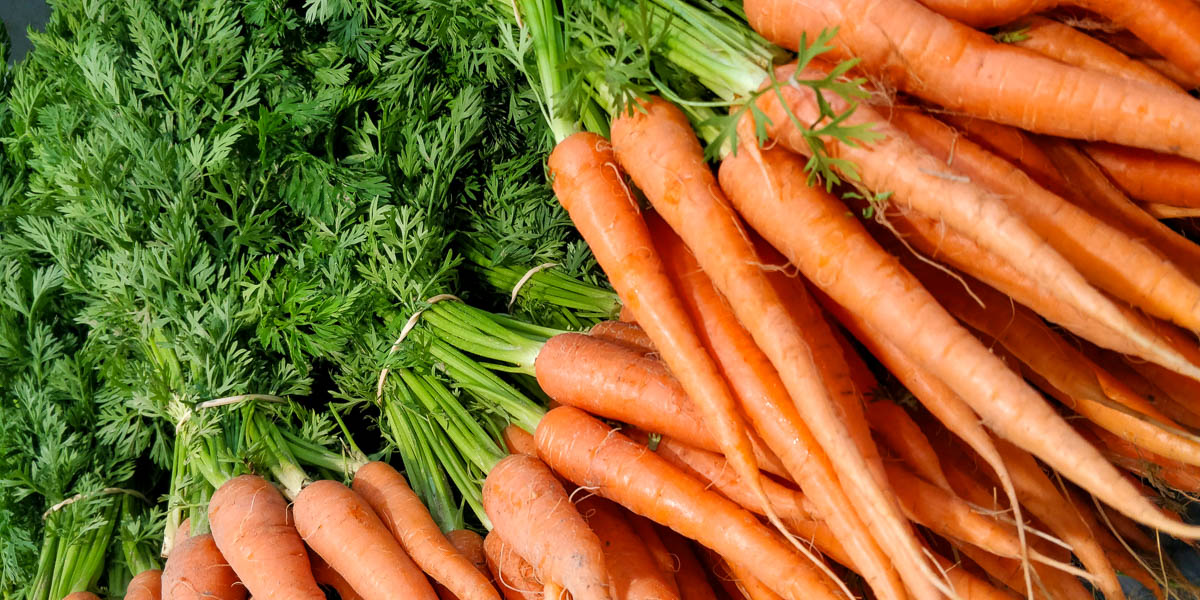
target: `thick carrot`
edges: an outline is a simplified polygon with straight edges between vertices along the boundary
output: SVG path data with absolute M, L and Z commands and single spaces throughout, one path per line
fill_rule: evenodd
M 1018 21 L 1013 26 L 1023 28 L 1023 35 L 1011 44 L 1028 49 L 1063 63 L 1087 69 L 1106 73 L 1130 80 L 1140 81 L 1180 93 L 1183 89 L 1174 82 L 1154 69 L 1095 38 L 1066 24 L 1043 17 L 1036 16 Z
M 839 479 L 830 460 L 788 395 L 778 373 L 747 331 L 741 326 L 729 305 L 714 287 L 677 235 L 659 219 L 649 219 L 655 241 L 667 264 L 669 272 L 706 345 L 716 358 L 741 401 L 742 408 L 773 449 L 777 450 L 793 479 L 812 496 L 822 516 L 845 542 L 856 568 L 878 595 L 888 598 L 904 597 L 902 585 L 887 556 L 872 537 Z M 842 372 L 840 389 L 845 393 L 837 407 L 842 409 L 839 418 L 849 418 L 860 399 L 852 389 L 846 390 L 847 376 Z M 806 313 L 813 322 L 816 309 L 808 305 L 806 294 L 794 293 L 793 314 Z M 880 482 L 884 481 L 881 463 L 868 460 L 868 467 Z M 823 353 L 840 353 L 840 348 L 830 348 L 826 338 Z M 827 372 L 837 372 L 831 357 L 826 362 Z M 791 282 L 770 281 L 776 289 Z M 869 438 L 869 430 L 856 435 L 856 443 L 862 435 Z M 872 442 L 867 451 L 875 452 Z
M 656 352 L 652 341 L 642 328 L 635 323 L 620 321 L 603 321 L 593 326 L 589 331 L 589 335 L 608 341 L 627 344 L 633 348 L 646 353 Z
M 600 497 L 588 495 L 575 503 L 591 529 L 599 538 L 604 550 L 604 557 L 611 583 L 611 595 L 614 600 L 637 600 L 649 598 L 664 600 L 679 599 L 679 592 L 672 576 L 664 570 L 618 506 Z
M 868 459 L 853 442 L 852 432 L 839 415 L 840 406 L 831 397 L 831 382 L 826 382 L 799 321 L 781 299 L 759 264 L 759 259 L 739 219 L 720 190 L 687 118 L 676 106 L 657 98 L 650 98 L 637 109 L 620 115 L 612 124 L 612 137 L 618 158 L 658 212 L 686 244 L 717 289 L 727 298 L 734 313 L 774 368 L 801 415 L 839 473 L 839 479 L 879 543 L 880 549 L 891 557 L 902 580 L 917 599 L 932 598 L 945 589 L 923 555 L 914 536 L 882 482 L 874 477 Z M 740 477 L 750 477 L 734 462 Z
M 243 475 L 225 482 L 213 495 L 209 503 L 208 516 L 214 541 L 250 594 L 258 600 L 322 600 L 324 596 L 312 576 L 306 548 L 290 517 L 287 502 L 275 487 L 259 476 Z
M 1109 144 L 1089 144 L 1082 147 L 1086 152 L 1123 191 L 1137 200 L 1181 207 L 1200 207 L 1200 163 L 1183 158 Z
M 675 567 L 673 571 L 681 600 L 716 600 L 716 595 L 708 581 L 704 569 L 687 539 L 665 527 L 655 526 L 664 545 L 670 553 Z
M 175 545 L 165 565 L 162 576 L 162 599 L 167 600 L 212 600 L 244 600 L 247 596 L 247 591 L 216 545 L 211 534 L 204 534 L 191 537 Z
M 745 510 L 682 473 L 657 455 L 574 407 L 563 406 L 551 410 L 540 422 L 536 433 L 539 455 L 564 477 L 626 507 L 632 511 L 671 528 L 685 536 L 743 562 L 751 573 L 789 600 L 839 597 L 836 588 L 820 572 Z
M 506 600 L 541 600 L 543 585 L 537 578 L 533 568 L 510 546 L 505 543 L 496 532 L 492 530 L 484 539 L 484 548 L 488 567 Z
M 904 408 L 889 400 L 880 400 L 869 404 L 867 414 L 873 430 L 883 441 L 913 472 L 929 482 L 945 490 L 951 490 L 950 485 L 941 469 L 936 452 L 918 425 L 913 421 Z
M 162 597 L 162 579 L 163 571 L 159 569 L 148 569 L 134 576 L 126 587 L 126 591 L 124 597 L 125 600 L 160 600 Z
M 738 411 L 732 394 L 714 362 L 702 345 L 657 256 L 636 202 L 622 178 L 612 146 L 595 134 L 577 133 L 558 143 L 548 159 L 555 193 L 625 304 L 630 307 L 665 362 L 696 406 L 705 424 L 739 476 L 762 498 L 758 466 L 744 420 Z M 614 122 L 614 132 L 621 130 Z
M 348 581 L 316 553 L 310 550 L 309 557 L 314 579 L 319 585 L 334 589 L 341 600 L 362 600 L 362 596 L 357 593 Z
M 1101 140 L 1200 159 L 1200 138 L 1193 129 L 1200 120 L 1200 102 L 1182 93 L 1170 93 L 1158 87 L 1060 63 L 1026 50 L 995 42 L 991 37 L 938 14 L 912 0 L 747 0 L 743 5 L 751 26 L 770 41 L 796 51 L 803 33 L 813 40 L 823 29 L 838 28 L 836 58 L 860 57 L 859 69 L 887 84 L 953 111 L 986 118 L 1039 133 L 1092 140 Z
M 803 160 L 779 148 L 760 152 L 760 164 L 747 151 L 725 160 L 721 167 L 721 185 L 752 225 L 836 302 L 865 320 L 964 398 L 990 428 L 1025 448 L 1031 449 L 1055 468 L 1119 510 L 1143 522 L 1186 537 L 1200 535 L 1200 528 L 1182 527 L 1165 521 L 1158 512 L 1119 477 L 1115 469 L 1038 395 L 954 320 L 896 259 L 882 250 L 842 204 L 823 192 L 808 186 Z
M 497 463 L 488 474 L 483 487 L 483 506 L 496 531 L 520 556 L 533 565 L 541 580 L 559 582 L 578 600 L 610 600 L 609 579 L 601 543 L 571 502 L 561 484 L 549 468 L 535 457 L 523 455 L 510 455 Z
M 505 443 L 507 451 L 511 454 L 524 454 L 532 456 L 536 456 L 536 447 L 534 443 L 532 434 L 514 424 L 508 424 L 502 432 L 502 437 Z
M 442 533 L 425 506 L 400 473 L 385 462 L 371 462 L 356 470 L 352 487 L 365 500 L 410 557 L 422 571 L 446 587 L 460 600 L 499 600 L 498 592 L 464 555 L 458 552 Z M 533 439 L 526 433 L 529 443 Z
M 645 430 L 677 438 L 691 445 L 720 452 L 719 445 L 690 399 L 664 363 L 628 346 L 581 334 L 568 333 L 555 336 L 546 342 L 536 359 L 535 367 L 539 385 L 552 398 L 561 403 L 577 407 L 593 414 L 633 425 Z M 748 432 L 759 466 L 765 471 L 786 477 L 788 472 L 773 453 L 752 432 Z

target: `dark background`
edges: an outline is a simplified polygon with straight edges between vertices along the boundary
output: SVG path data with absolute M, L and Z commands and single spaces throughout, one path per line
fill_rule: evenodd
M 10 62 L 19 61 L 25 54 L 30 46 L 26 36 L 26 30 L 31 25 L 40 30 L 49 17 L 50 9 L 44 0 L 0 0 L 0 19 L 3 23 L 12 42 L 12 51 L 10 55 Z

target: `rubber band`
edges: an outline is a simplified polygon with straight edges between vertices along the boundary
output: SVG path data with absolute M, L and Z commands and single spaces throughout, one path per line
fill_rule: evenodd
M 428 307 L 419 310 L 409 317 L 402 329 L 398 337 L 391 346 L 388 352 L 388 356 L 392 355 L 400 348 L 400 344 L 404 341 L 411 331 L 416 325 L 420 317 Z M 386 381 L 387 376 L 390 370 L 386 367 L 381 369 L 377 384 L 377 393 L 376 398 L 377 402 L 382 402 L 383 389 Z M 462 302 L 462 300 L 456 296 L 451 294 L 439 294 L 430 298 L 425 302 L 431 306 L 439 302 L 447 300 L 452 300 Z
M 282 397 L 268 394 L 241 394 L 227 397 L 209 400 L 196 405 L 196 409 L 205 409 L 235 404 L 247 401 L 256 400 L 266 401 L 276 403 L 285 403 L 286 399 Z
M 50 515 L 76 502 L 83 500 L 101 496 L 117 494 L 126 494 L 137 498 L 145 502 L 150 502 L 143 494 L 135 490 L 111 487 L 109 488 L 104 488 L 98 491 L 87 494 L 77 494 L 61 501 L 50 507 L 42 514 L 42 520 L 46 520 Z
M 543 270 L 554 267 L 559 266 L 559 263 L 548 262 L 536 266 L 528 270 L 518 281 L 512 290 L 507 308 L 511 309 L 517 298 L 520 290 L 534 275 Z

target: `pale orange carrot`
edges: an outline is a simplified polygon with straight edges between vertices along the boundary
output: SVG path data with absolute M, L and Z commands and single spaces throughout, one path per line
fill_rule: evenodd
M 124 598 L 126 600 L 160 600 L 162 597 L 162 570 L 158 569 L 149 569 L 139 573 L 133 577 L 127 586 Z
M 717 600 L 716 595 L 708 581 L 704 569 L 687 539 L 681 536 L 668 528 L 655 526 L 664 545 L 670 553 L 675 566 L 673 571 L 680 594 L 681 600 Z
M 652 341 L 642 328 L 635 323 L 622 321 L 603 321 L 593 326 L 589 331 L 589 335 L 613 342 L 626 344 L 637 350 L 648 353 L 656 352 Z
M 1011 43 L 1016 46 L 1028 49 L 1063 63 L 1161 87 L 1176 92 L 1182 92 L 1182 88 L 1173 81 L 1147 65 L 1128 56 L 1100 40 L 1061 22 L 1038 16 L 1016 21 L 1005 29 L 1020 30 Z
M 587 495 L 587 490 L 580 490 L 581 496 L 576 505 L 592 530 L 599 538 L 604 550 L 604 558 L 610 578 L 611 595 L 614 600 L 637 600 L 653 598 L 663 600 L 679 600 L 679 592 L 673 577 L 662 566 L 627 519 L 622 509 L 608 500 L 592 495 Z
M 873 430 L 883 441 L 913 472 L 929 482 L 945 490 L 951 490 L 950 485 L 941 469 L 936 452 L 918 425 L 913 421 L 904 408 L 889 400 L 879 400 L 869 404 L 867 414 Z
M 162 599 L 167 600 L 243 600 L 247 597 L 247 590 L 218 548 L 210 533 L 190 537 L 176 544 L 166 563 L 162 576 Z
M 543 585 L 538 579 L 533 568 L 510 546 L 505 543 L 493 530 L 484 539 L 484 548 L 489 569 L 504 597 L 508 600 L 542 600 Z
M 332 588 L 338 595 L 341 600 L 362 600 L 362 596 L 357 593 L 346 579 L 318 555 L 310 549 L 309 558 L 314 579 L 320 586 Z

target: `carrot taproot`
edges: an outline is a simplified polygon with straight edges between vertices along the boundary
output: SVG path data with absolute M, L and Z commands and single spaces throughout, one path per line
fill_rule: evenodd
M 864 319 L 956 392 L 979 414 L 984 423 L 1002 436 L 1032 450 L 1059 471 L 1111 505 L 1142 522 L 1187 537 L 1196 537 L 1200 530 L 1168 522 L 1130 486 L 1120 480 L 1114 467 L 1093 447 L 1078 435 L 1045 401 L 953 319 L 898 261 L 881 249 L 842 204 L 825 193 L 808 186 L 803 160 L 778 147 L 760 152 L 758 161 L 747 152 L 725 159 L 721 167 L 721 185 L 750 224 L 837 303 Z
M 1147 65 L 1128 56 L 1100 40 L 1061 22 L 1039 16 L 1019 20 L 1009 27 L 1020 27 L 1021 34 L 1011 42 L 1015 46 L 1028 49 L 1060 62 L 1078 67 L 1110 74 L 1129 80 L 1140 81 L 1179 93 L 1183 89 L 1173 81 Z
M 888 400 L 881 400 L 870 403 L 867 414 L 874 432 L 883 439 L 884 444 L 889 448 L 916 474 L 925 480 L 945 490 L 951 490 L 950 485 L 941 469 L 936 452 L 924 434 L 902 406 Z
M 163 571 L 159 569 L 147 569 L 134 576 L 126 587 L 126 591 L 124 597 L 125 600 L 160 600 L 162 596 L 162 579 Z
M 954 126 L 956 130 L 987 149 L 994 154 L 1017 166 L 1042 187 L 1064 197 L 1068 197 L 1071 191 L 1068 183 L 1044 151 L 1026 134 L 1019 129 L 982 118 L 949 112 L 936 114 L 939 119 Z
M 1193 430 L 1200 429 L 1200 416 L 1176 401 L 1169 395 L 1132 368 L 1125 358 L 1115 353 L 1105 351 L 1083 342 L 1080 349 L 1090 361 L 1099 366 L 1095 373 L 1100 384 L 1107 394 L 1132 394 L 1148 402 L 1169 419 Z
M 190 537 L 191 533 L 191 522 L 190 517 L 182 520 L 176 529 L 175 538 L 175 543 L 180 543 Z
M 461 554 L 481 573 L 486 577 L 491 578 L 487 568 L 484 544 L 484 538 L 474 531 L 467 529 L 457 529 L 446 533 L 445 537 L 455 549 Z
M 1183 158 L 1109 144 L 1086 144 L 1083 149 L 1126 194 L 1137 200 L 1179 207 L 1200 208 L 1200 163 Z
M 930 552 L 958 598 L 965 600 L 1014 600 L 1014 596 L 978 577 L 971 573 L 959 563 L 953 563 L 942 555 Z
M 306 548 L 289 514 L 287 501 L 272 484 L 255 475 L 241 475 L 226 482 L 214 493 L 209 503 L 208 516 L 214 541 L 250 594 L 258 600 L 322 600 L 324 596 L 312 576 Z
M 781 600 L 781 597 L 751 574 L 739 563 L 726 560 L 725 562 L 738 587 L 739 587 L 749 600 Z
M 446 587 L 460 600 L 500 600 L 498 592 L 464 555 L 458 552 L 438 527 L 428 510 L 400 473 L 385 462 L 371 462 L 359 468 L 354 475 L 352 488 L 372 509 L 411 559 L 422 571 Z M 531 444 L 525 448 L 532 452 L 532 436 L 525 432 L 526 440 Z M 509 439 L 510 432 L 505 429 L 505 440 Z
M 656 351 L 653 342 L 641 327 L 635 323 L 620 321 L 601 321 L 592 327 L 587 333 L 591 336 L 613 342 L 626 344 L 642 352 L 651 353 Z
M 190 600 L 195 599 L 244 600 L 247 596 L 247 590 L 221 552 L 210 533 L 187 538 L 175 545 L 164 567 L 162 578 L 162 599 L 167 600 Z
M 535 457 L 517 454 L 507 456 L 496 464 L 488 474 L 483 486 L 483 506 L 496 531 L 518 554 L 532 565 L 543 582 L 548 579 L 560 583 L 578 600 L 610 600 L 609 579 L 601 542 L 569 499 L 562 485 L 548 467 Z
M 795 51 L 804 33 L 812 40 L 823 30 L 837 28 L 834 53 L 838 59 L 858 57 L 861 71 L 892 86 L 953 111 L 986 118 L 1039 133 L 1091 140 L 1101 140 L 1200 159 L 1200 137 L 1192 130 L 1200 120 L 1200 102 L 1184 93 L 1171 93 L 1154 86 L 1059 63 L 1027 50 L 998 43 L 986 34 L 942 16 L 912 0 L 746 0 L 743 8 L 752 27 L 770 41 Z
M 1142 478 L 1152 481 L 1164 482 L 1172 488 L 1189 493 L 1200 493 L 1200 468 L 1167 458 L 1136 446 L 1129 442 L 1097 426 L 1091 426 L 1088 431 L 1100 441 L 1100 446 L 1111 462 Z
M 1185 377 L 1180 377 L 1165 369 L 1159 368 L 1155 365 L 1141 364 L 1130 362 L 1131 367 L 1164 393 L 1175 402 L 1185 409 L 1194 413 L 1200 410 L 1200 405 L 1197 401 L 1200 397 L 1200 383 Z
M 655 250 L 637 204 L 622 178 L 613 146 L 601 137 L 591 133 L 577 133 L 558 143 L 548 159 L 554 191 L 625 305 L 630 307 L 662 358 L 695 405 L 705 424 L 734 469 L 758 495 L 762 497 L 758 465 L 747 429 L 728 386 L 700 341 L 674 291 Z
M 493 530 L 484 539 L 484 548 L 489 570 L 506 600 L 542 600 L 543 585 L 537 578 L 532 566 L 526 561 Z
M 871 535 L 839 479 L 832 463 L 787 393 L 779 374 L 748 332 L 738 321 L 732 310 L 676 234 L 659 219 L 650 219 L 649 224 L 669 272 L 706 345 L 716 358 L 754 426 L 766 439 L 769 446 L 777 451 L 792 478 L 811 495 L 824 518 L 845 542 L 854 566 L 879 596 L 887 598 L 903 597 L 905 593 L 890 560 Z M 858 399 L 852 391 L 842 398 L 850 406 L 842 410 L 841 418 L 852 410 Z M 882 464 L 868 462 L 870 473 L 882 482 Z M 814 310 L 801 303 L 806 299 L 799 297 L 795 308 L 811 314 Z M 769 280 L 773 287 L 780 282 Z
M 721 448 L 692 401 L 664 363 L 626 345 L 618 344 L 583 334 L 569 333 L 555 336 L 546 342 L 535 360 L 535 370 L 539 385 L 549 396 L 560 403 L 577 407 L 596 415 L 633 425 L 645 430 L 677 438 L 691 445 L 719 452 Z M 770 473 L 787 477 L 788 473 L 779 460 L 753 432 L 748 432 L 759 467 Z
M 502 432 L 502 438 L 505 444 L 506 448 L 510 454 L 523 454 L 532 456 L 536 456 L 536 448 L 533 441 L 533 435 L 514 424 L 508 424 Z
M 679 592 L 674 580 L 655 557 L 627 519 L 620 508 L 608 500 L 589 494 L 577 501 L 576 505 L 591 529 L 600 538 L 610 579 L 611 595 L 614 600 L 636 600 L 654 598 L 662 600 L 679 600 Z
M 646 518 L 623 509 L 622 512 L 624 517 L 650 553 L 661 572 L 666 574 L 675 598 L 681 598 L 681 593 L 675 575 L 679 568 L 677 561 L 666 546 L 655 523 Z
M 1188 73 L 1169 61 L 1160 57 L 1139 57 L 1139 61 L 1158 72 L 1185 90 L 1195 90 L 1200 88 L 1200 76 L 1198 76 Z
M 1163 204 L 1146 202 L 1142 202 L 1138 204 L 1144 211 L 1159 220 L 1178 219 L 1187 219 L 1200 218 L 1200 207 L 1180 207 Z
M 1054 598 L 1058 600 L 1088 600 L 1094 598 L 1093 594 L 1074 576 L 1049 567 L 1039 565 L 1037 569 L 1038 580 L 1031 584 L 1022 578 L 1020 561 L 997 556 L 991 553 L 968 544 L 957 545 L 957 551 L 964 555 L 981 568 L 991 577 L 1022 596 L 1029 596 Z M 1027 585 L 1033 585 L 1031 590 Z
M 789 600 L 808 598 L 832 599 L 840 596 L 833 584 L 795 550 L 776 537 L 750 513 L 689 477 L 646 448 L 576 408 L 564 406 L 550 410 L 541 420 L 535 433 L 539 454 L 557 472 L 571 481 L 700 543 L 744 562 L 751 573 Z
M 724 596 L 730 600 L 750 600 L 748 594 L 739 584 L 738 577 L 734 573 L 727 562 L 717 553 L 705 547 L 700 547 L 699 551 L 703 561 L 713 580 L 718 584 L 717 589 L 724 591 Z
M 358 594 L 347 580 L 310 548 L 309 559 L 314 579 L 320 586 L 332 588 L 341 600 L 362 600 L 362 596 Z
M 663 544 L 669 552 L 673 562 L 675 580 L 680 593 L 681 600 L 716 600 L 716 594 L 709 583 L 703 567 L 687 539 L 666 527 L 655 525 Z
M 1099 543 L 1105 550 L 1110 561 L 1118 572 L 1135 579 L 1153 593 L 1155 597 L 1162 597 L 1160 584 L 1141 562 L 1140 556 L 1136 561 L 1126 545 L 1119 541 L 1115 535 L 1115 529 L 1110 529 L 1107 523 L 1102 523 L 1099 516 L 1087 500 L 1085 500 L 1077 489 L 1064 486 L 1060 488 L 1066 498 L 1084 521 Z
M 663 218 L 693 252 L 715 287 L 727 298 L 735 315 L 772 365 L 803 419 L 839 472 L 839 478 L 884 553 L 896 564 L 896 571 L 914 598 L 931 599 L 946 589 L 924 557 L 913 534 L 886 490 L 886 484 L 876 478 L 867 459 L 856 445 L 851 430 L 838 414 L 840 408 L 830 390 L 798 319 L 789 310 L 758 263 L 758 257 L 740 221 L 721 192 L 688 119 L 680 109 L 657 97 L 642 101 L 638 109 L 622 113 L 612 123 L 612 138 L 618 159 Z M 747 477 L 740 464 L 733 464 L 740 476 Z M 761 497 L 761 486 L 752 488 Z

